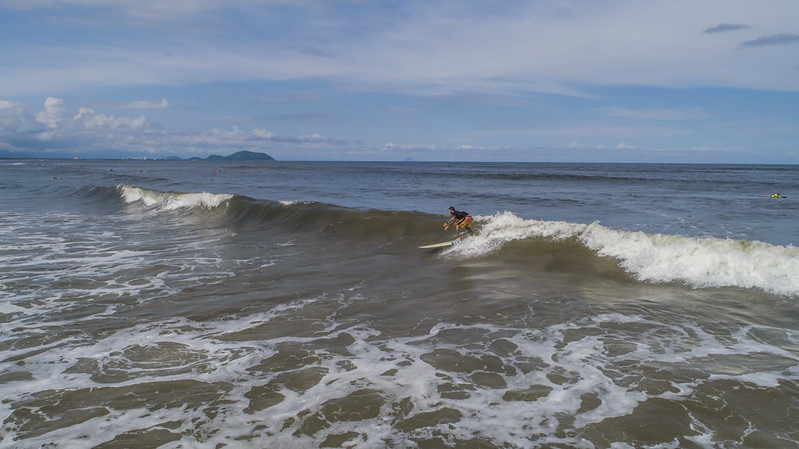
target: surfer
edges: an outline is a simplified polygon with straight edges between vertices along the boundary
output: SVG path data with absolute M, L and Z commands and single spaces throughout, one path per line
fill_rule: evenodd
M 777 198 L 786 198 L 780 195 L 782 194 L 778 193 L 774 193 L 776 194 L 768 195 L 763 195 L 764 197 Z
M 475 234 L 469 226 L 473 221 L 473 217 L 467 212 L 461 211 L 457 211 L 454 207 L 450 206 L 449 211 L 452 217 L 444 225 L 444 230 L 448 229 L 450 225 L 456 222 L 456 229 L 465 228 L 474 238 Z

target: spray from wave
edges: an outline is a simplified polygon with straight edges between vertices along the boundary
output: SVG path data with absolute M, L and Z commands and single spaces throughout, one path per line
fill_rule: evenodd
M 586 248 L 601 258 L 615 260 L 618 266 L 642 282 L 663 283 L 678 282 L 696 288 L 729 287 L 755 289 L 782 296 L 799 296 L 799 248 L 792 246 L 780 246 L 754 241 L 648 233 L 607 228 L 596 222 L 589 224 L 523 219 L 510 212 L 502 212 L 494 215 L 476 217 L 480 228 L 478 237 L 470 239 L 444 252 L 464 257 L 479 257 L 503 251 L 514 251 L 517 246 L 529 252 L 522 257 L 539 257 L 538 251 L 552 251 L 552 246 L 536 246 L 532 250 L 527 243 L 541 241 L 555 244 L 558 251 L 569 251 L 564 245 L 576 245 Z M 366 211 L 316 203 L 285 201 L 277 202 L 240 197 L 241 201 L 231 201 L 237 196 L 228 194 L 162 192 L 124 185 L 117 188 L 126 203 L 140 203 L 149 208 L 168 211 L 195 209 L 210 210 L 225 206 L 223 213 L 235 222 L 248 221 L 263 224 L 266 220 L 288 232 L 297 233 L 338 222 L 338 237 L 343 239 L 366 238 L 389 229 L 404 228 L 404 232 L 393 236 L 398 240 L 423 238 L 427 222 L 433 222 L 433 216 L 385 211 Z
M 208 209 L 216 208 L 230 200 L 234 196 L 229 194 L 195 193 L 162 192 L 140 188 L 133 186 L 124 185 L 118 187 L 118 191 L 126 203 L 133 203 L 140 202 L 147 207 L 151 207 L 166 210 L 170 210 L 189 209 L 197 207 Z
M 778 246 L 756 241 L 744 241 L 709 237 L 700 238 L 677 235 L 657 234 L 610 229 L 597 223 L 587 224 L 522 219 L 508 211 L 491 216 L 477 217 L 482 226 L 479 238 L 454 247 L 451 252 L 471 257 L 476 257 L 492 253 L 514 242 L 532 239 L 543 239 L 560 242 L 573 238 L 601 257 L 616 259 L 621 267 L 641 281 L 664 283 L 681 282 L 696 288 L 723 287 L 755 288 L 778 295 L 793 296 L 799 295 L 799 256 L 799 248 L 792 246 Z

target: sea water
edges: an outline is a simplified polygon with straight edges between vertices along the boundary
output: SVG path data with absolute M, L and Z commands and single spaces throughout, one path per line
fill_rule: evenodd
M 1 160 L 0 171 L 0 448 L 279 447 L 437 448 L 442 447 L 712 448 L 799 447 L 799 210 L 798 167 L 717 165 L 398 163 Z M 443 231 L 449 205 L 473 214 L 476 236 L 446 250 L 420 250 L 418 246 L 452 239 L 454 230 Z M 779 191 L 785 199 L 763 197 Z

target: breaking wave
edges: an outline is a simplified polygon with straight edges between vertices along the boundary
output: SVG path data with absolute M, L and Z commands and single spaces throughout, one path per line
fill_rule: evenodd
M 639 281 L 657 283 L 683 283 L 694 288 L 732 287 L 761 290 L 775 295 L 799 296 L 799 248 L 792 246 L 781 246 L 755 241 L 636 232 L 609 228 L 597 222 L 589 224 L 523 219 L 510 212 L 501 212 L 491 216 L 480 216 L 475 219 L 478 236 L 443 252 L 449 257 L 502 257 L 510 255 L 532 260 L 550 252 L 591 252 L 600 263 L 612 262 Z M 236 223 L 253 223 L 279 227 L 283 231 L 300 233 L 324 229 L 340 238 L 366 240 L 388 236 L 403 244 L 403 250 L 413 250 L 416 245 L 443 240 L 440 225 L 443 217 L 430 214 L 402 211 L 361 210 L 314 202 L 260 200 L 232 194 L 162 192 L 130 186 L 119 186 L 118 191 L 126 203 L 140 203 L 147 207 L 165 211 L 186 210 L 211 210 L 224 206 L 226 219 Z
M 575 241 L 600 257 L 617 261 L 618 265 L 641 281 L 661 283 L 682 282 L 696 288 L 723 287 L 756 288 L 773 294 L 793 296 L 799 294 L 799 277 L 794 275 L 799 271 L 799 249 L 793 246 L 777 246 L 762 242 L 708 237 L 702 238 L 663 234 L 652 234 L 606 228 L 598 223 L 582 224 L 521 219 L 508 211 L 491 216 L 477 218 L 483 224 L 479 237 L 456 247 L 450 251 L 471 257 L 483 256 L 520 241 L 539 239 L 565 244 Z

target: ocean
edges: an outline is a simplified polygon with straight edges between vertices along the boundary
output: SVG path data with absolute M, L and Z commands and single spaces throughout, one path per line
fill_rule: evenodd
M 0 448 L 683 448 L 799 448 L 799 166 L 616 164 L 134 161 L 128 160 L 0 160 Z M 424 250 L 418 246 L 450 240 L 456 231 L 443 229 L 449 205 L 473 214 L 476 235 L 446 249 Z M 786 198 L 763 197 L 778 192 Z

